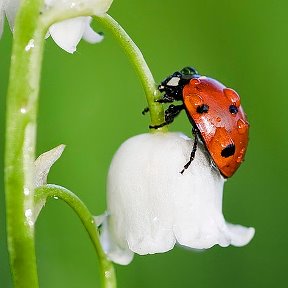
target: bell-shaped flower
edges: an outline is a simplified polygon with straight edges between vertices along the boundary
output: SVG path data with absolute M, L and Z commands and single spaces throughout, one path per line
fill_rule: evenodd
M 49 32 L 51 36 L 58 46 L 70 53 L 74 53 L 76 51 L 76 47 L 82 38 L 83 39 L 92 44 L 97 43 L 103 40 L 103 35 L 95 32 L 90 26 L 92 18 L 90 17 L 79 17 L 70 19 L 54 24 L 49 28 Z
M 90 26 L 92 18 L 88 16 L 84 16 L 82 17 L 78 17 L 62 21 L 54 24 L 50 26 L 47 36 L 51 35 L 51 36 L 58 46 L 70 53 L 74 53 L 76 51 L 76 47 L 82 38 L 92 44 L 100 42 L 104 37 L 100 34 L 95 32 Z M 61 9 L 65 11 L 65 9 L 70 9 L 72 5 L 76 6 L 85 3 L 91 3 L 95 15 L 102 15 L 106 13 L 110 7 L 113 0 L 74 0 L 76 1 L 68 0 L 44 0 L 45 4 L 44 11 L 48 9 Z M 20 0 L 0 0 L 2 3 L 0 1 L 0 35 L 1 37 L 4 12 L 5 11 L 11 30 L 13 30 L 15 19 L 20 4 Z
M 101 241 L 104 249 L 110 259 L 117 263 L 125 265 L 132 261 L 134 253 L 142 255 L 165 252 L 173 248 L 176 243 L 188 247 L 198 249 L 207 249 L 217 244 L 223 247 L 230 245 L 239 246 L 245 245 L 253 238 L 254 229 L 232 224 L 226 222 L 222 213 L 222 204 L 223 186 L 225 181 L 212 161 L 202 143 L 198 145 L 195 158 L 187 170 L 182 175 L 180 172 L 189 159 L 193 144 L 193 140 L 180 133 L 155 133 L 153 134 L 143 134 L 132 138 L 123 143 L 113 158 L 108 175 L 107 186 L 107 216 L 101 219 Z

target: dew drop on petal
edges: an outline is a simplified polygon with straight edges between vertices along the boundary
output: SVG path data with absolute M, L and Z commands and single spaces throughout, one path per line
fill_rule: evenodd
M 158 217 L 154 217 L 153 220 L 153 222 L 157 222 L 158 221 Z
M 221 118 L 219 117 L 217 117 L 216 120 L 217 122 L 221 122 Z

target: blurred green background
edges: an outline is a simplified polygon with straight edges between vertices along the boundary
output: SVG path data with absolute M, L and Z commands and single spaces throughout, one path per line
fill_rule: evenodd
M 155 78 L 158 82 L 171 73 L 187 65 L 195 66 L 201 74 L 213 77 L 238 91 L 251 125 L 250 142 L 245 162 L 232 179 L 225 184 L 224 213 L 228 221 L 257 228 L 255 238 L 248 246 L 241 248 L 224 248 L 216 247 L 201 253 L 187 250 L 179 247 L 168 253 L 135 258 L 129 266 L 116 266 L 119 288 L 142 287 L 202 287 L 283 287 L 287 285 L 288 233 L 287 144 L 288 68 L 288 2 L 284 0 L 275 1 L 245 0 L 239 1 L 209 0 L 197 1 L 147 0 L 143 1 L 115 0 L 109 13 L 118 20 L 142 50 Z M 42 78 L 39 118 L 37 155 L 64 142 L 67 146 L 65 152 L 50 173 L 49 182 L 62 185 L 77 193 L 95 215 L 101 214 L 105 209 L 105 180 L 110 161 L 117 148 L 127 138 L 147 131 L 149 119 L 140 114 L 146 104 L 142 87 L 125 55 L 109 32 L 104 30 L 106 38 L 100 45 L 91 45 L 82 41 L 74 55 L 67 54 L 55 45 L 51 38 L 46 41 Z M 72 210 L 60 201 L 50 200 L 41 214 L 36 226 L 37 258 L 39 266 L 40 286 L 57 288 L 99 287 L 97 260 L 89 238 Z M 12 36 L 7 25 L 0 44 L 0 125 L 1 171 L 3 171 L 4 115 Z M 5 241 L 3 179 L 1 172 L 0 288 L 12 287 Z M 185 131 L 189 136 L 191 127 L 183 113 L 170 128 L 175 131 Z M 104 31 L 94 22 L 96 31 Z

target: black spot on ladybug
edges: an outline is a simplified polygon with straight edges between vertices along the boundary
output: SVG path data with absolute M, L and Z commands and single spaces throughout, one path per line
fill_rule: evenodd
M 229 106 L 229 110 L 231 114 L 237 114 L 238 112 L 238 108 L 234 105 L 233 104 Z
M 234 144 L 230 144 L 226 146 L 221 152 L 221 156 L 226 158 L 231 156 L 234 155 L 235 151 L 235 146 Z
M 207 113 L 209 109 L 209 106 L 205 104 L 198 106 L 196 110 L 198 114 L 199 113 L 200 114 Z

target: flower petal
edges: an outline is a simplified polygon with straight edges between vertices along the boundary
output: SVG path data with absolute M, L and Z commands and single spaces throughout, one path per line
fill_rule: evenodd
M 63 144 L 58 146 L 53 149 L 46 152 L 42 154 L 35 160 L 34 164 L 35 168 L 34 175 L 34 187 L 38 187 L 47 184 L 47 178 L 49 171 L 51 167 L 60 157 L 63 151 L 64 151 L 65 145 L 64 146 Z
M 245 245 L 249 243 L 254 236 L 255 234 L 255 230 L 253 227 L 249 227 L 249 228 L 239 225 L 235 225 L 230 223 L 226 223 L 227 227 L 228 227 L 231 239 L 231 244 L 235 246 L 240 247 Z
M 208 152 L 200 142 L 195 157 L 189 168 L 182 175 L 180 172 L 189 159 L 193 144 L 193 140 L 180 133 L 155 133 L 140 135 L 132 138 L 123 143 L 113 158 L 109 171 L 107 185 L 108 221 L 106 243 L 113 243 L 105 246 L 108 257 L 116 263 L 123 264 L 120 256 L 113 251 L 126 251 L 127 247 L 133 252 L 143 255 L 164 252 L 173 248 L 176 242 L 187 247 L 205 249 L 217 244 L 224 247 L 230 245 L 246 245 L 253 236 L 253 228 L 245 228 L 241 226 L 234 226 L 226 223 L 222 213 L 222 198 L 224 179 L 211 161 Z
M 84 31 L 82 38 L 86 41 L 92 44 L 98 43 L 102 41 L 104 38 L 104 36 L 100 34 L 95 32 L 91 27 L 90 24 L 92 19 L 90 16 L 91 20 L 89 21 L 87 21 L 85 30 Z
M 90 43 L 99 43 L 103 38 L 103 36 L 97 33 L 90 27 L 91 17 L 76 17 L 51 25 L 45 39 L 50 35 L 50 33 L 56 44 L 69 53 L 75 53 L 77 45 L 80 41 L 82 37 Z M 114 0 L 76 0 L 72 1 L 62 0 L 45 0 L 45 9 L 54 9 L 61 14 L 61 11 L 65 12 L 68 9 L 84 9 L 86 8 L 91 10 L 93 15 L 100 16 L 106 13 Z M 15 19 L 20 4 L 20 0 L 1 0 L 3 5 L 0 4 L 0 38 L 3 30 L 3 10 L 4 8 L 11 29 L 13 32 Z
M 109 259 L 117 263 L 122 265 L 126 265 L 130 263 L 132 261 L 134 254 L 128 247 L 127 245 L 122 246 L 124 247 L 119 247 L 115 241 L 114 243 L 114 239 L 109 232 L 108 225 L 108 219 L 109 217 L 106 212 L 105 214 L 95 217 L 95 223 L 99 226 L 101 227 L 100 230 L 101 231 L 100 238 L 103 249 L 108 256 Z
M 93 13 L 98 16 L 102 15 L 107 12 L 111 5 L 113 1 L 114 0 L 69 0 L 45 0 L 45 5 L 49 8 L 54 8 L 58 10 L 62 9 L 64 11 L 68 9 L 82 9 L 86 7 L 90 7 L 89 8 L 93 7 Z
M 89 17 L 76 17 L 78 18 L 69 19 L 52 25 L 49 29 L 51 36 L 58 46 L 70 53 L 74 53 L 76 51 L 76 47 L 83 35 L 85 30 L 87 21 L 89 21 Z

